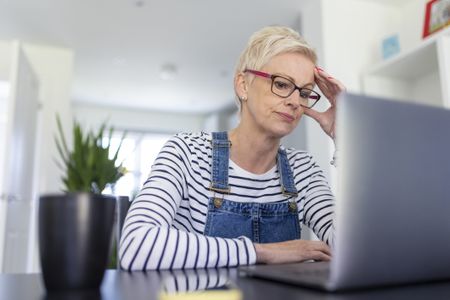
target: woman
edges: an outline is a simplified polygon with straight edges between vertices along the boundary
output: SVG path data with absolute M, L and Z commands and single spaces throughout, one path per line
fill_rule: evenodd
M 314 118 L 328 135 L 334 139 L 335 100 L 343 85 L 316 66 L 316 54 L 296 32 L 289 28 L 275 26 L 263 28 L 252 36 L 247 47 L 241 55 L 235 75 L 234 86 L 240 109 L 240 124 L 229 132 L 215 133 L 179 134 L 168 141 L 161 151 L 152 168 L 151 174 L 131 206 L 124 225 L 120 249 L 121 267 L 129 270 L 195 268 L 234 266 L 258 263 L 276 263 L 299 262 L 307 260 L 328 260 L 332 257 L 329 246 L 333 241 L 333 196 L 321 170 L 308 153 L 280 146 L 280 139 L 293 131 L 303 114 Z M 331 104 L 326 112 L 320 113 L 310 108 L 321 98 L 313 89 L 316 83 Z M 300 224 L 309 226 L 322 241 L 301 240 Z

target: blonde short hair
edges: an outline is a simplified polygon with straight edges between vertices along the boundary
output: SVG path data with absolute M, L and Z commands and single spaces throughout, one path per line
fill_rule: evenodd
M 235 77 L 240 73 L 245 71 L 247 69 L 259 70 L 263 67 L 275 56 L 283 53 L 292 52 L 303 54 L 315 64 L 317 61 L 317 55 L 314 49 L 308 45 L 306 41 L 294 30 L 288 27 L 280 26 L 268 26 L 254 33 L 250 38 L 246 47 L 240 56 L 235 72 Z M 239 109 L 241 108 L 241 103 L 238 95 L 236 93 L 236 99 Z

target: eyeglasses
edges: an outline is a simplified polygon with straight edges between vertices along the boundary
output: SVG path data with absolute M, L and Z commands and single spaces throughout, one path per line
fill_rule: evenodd
M 282 76 L 269 74 L 264 72 L 253 70 L 247 69 L 243 72 L 248 72 L 257 76 L 271 79 L 272 83 L 271 88 L 272 93 L 282 98 L 286 98 L 290 96 L 295 90 L 299 90 L 300 97 L 298 98 L 300 99 L 299 103 L 301 107 L 311 108 L 320 100 L 321 96 L 316 92 L 310 89 L 300 87 L 290 80 Z

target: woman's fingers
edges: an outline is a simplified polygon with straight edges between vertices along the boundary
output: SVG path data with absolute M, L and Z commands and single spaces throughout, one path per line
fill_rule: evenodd
M 315 69 L 315 81 L 319 88 L 326 97 L 331 94 L 331 92 L 330 88 L 327 83 L 327 79 L 321 75 L 319 70 L 317 69 Z
M 316 110 L 307 108 L 307 109 L 304 110 L 304 114 L 312 118 L 318 122 L 319 122 L 322 116 L 322 113 L 317 111 Z
M 331 250 L 331 248 L 326 244 L 322 242 L 320 242 L 318 250 L 329 256 L 331 256 L 332 255 Z
M 325 71 L 319 67 L 315 67 L 315 80 L 320 90 L 321 90 L 325 97 L 327 97 L 333 106 L 334 105 L 337 97 L 341 92 L 346 90 L 344 85 L 338 80 Z
M 319 67 L 316 67 L 316 73 L 318 76 L 319 81 L 328 84 L 333 87 L 340 91 L 345 90 L 345 88 L 343 84 L 338 80 L 325 71 Z
M 314 249 L 311 251 L 309 260 L 310 259 L 311 259 L 323 261 L 330 261 L 332 256 L 330 247 L 324 243 L 319 241 L 314 241 L 312 245 Z
M 331 248 L 325 243 L 321 241 L 311 241 L 310 243 L 311 249 L 323 252 L 329 255 L 331 255 Z
M 319 251 L 315 251 L 311 256 L 310 260 L 311 259 L 318 261 L 329 261 L 331 260 L 331 256 L 323 252 Z

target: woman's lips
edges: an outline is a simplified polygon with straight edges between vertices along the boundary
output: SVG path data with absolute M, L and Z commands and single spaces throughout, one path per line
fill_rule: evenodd
M 291 122 L 292 122 L 296 119 L 291 115 L 286 113 L 280 112 L 276 112 L 285 120 Z

